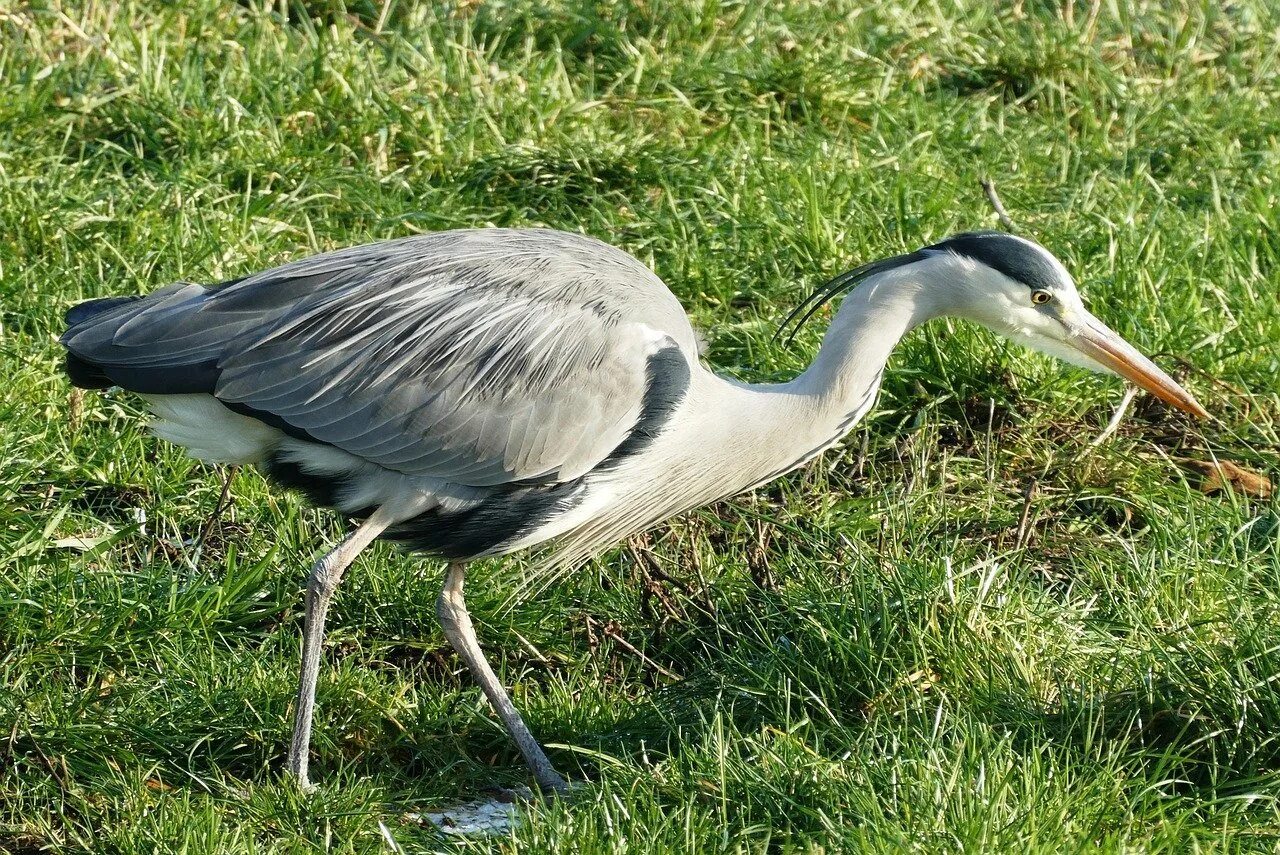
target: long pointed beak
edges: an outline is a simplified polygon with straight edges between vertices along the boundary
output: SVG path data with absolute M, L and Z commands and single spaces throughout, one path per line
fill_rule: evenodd
M 1070 333 L 1069 343 L 1086 356 L 1116 374 L 1134 383 L 1166 403 L 1201 418 L 1208 418 L 1209 414 L 1189 393 L 1150 360 L 1087 311 L 1081 310 L 1066 322 Z

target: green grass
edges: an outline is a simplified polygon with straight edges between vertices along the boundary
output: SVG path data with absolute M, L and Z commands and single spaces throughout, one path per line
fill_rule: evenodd
M 1280 18 L 1267 0 L 1076 3 L 887 3 L 462 2 L 434 10 L 405 3 L 154 3 L 0 5 L 0 771 L 0 851 L 126 852 L 385 852 L 379 821 L 406 851 L 488 851 L 492 841 L 450 842 L 408 816 L 526 777 L 517 755 L 433 623 L 441 566 L 379 546 L 357 564 L 337 597 L 321 683 L 310 798 L 281 781 L 297 662 L 303 570 L 340 523 L 238 471 L 223 522 L 207 527 L 222 475 L 146 437 L 136 400 L 71 392 L 59 369 L 60 314 L 79 299 L 238 276 L 309 252 L 446 227 L 536 224 L 595 234 L 650 262 L 710 336 L 710 361 L 738 377 L 785 378 L 814 354 L 818 328 L 788 349 L 769 340 L 775 324 L 809 287 L 851 265 L 994 222 L 978 180 L 992 177 L 1018 226 L 1063 257 L 1098 314 L 1177 373 L 1220 421 L 1198 426 L 1141 401 L 1112 440 L 1091 448 L 1120 395 L 1118 385 L 1030 355 L 963 324 L 937 323 L 909 337 L 894 358 L 879 407 L 840 449 L 768 488 L 664 524 L 632 550 L 616 549 L 538 598 L 521 598 L 518 559 L 479 566 L 471 602 L 485 646 L 559 765 L 589 784 L 568 803 L 534 807 L 502 851 L 638 852 L 1275 850 L 1280 835 L 1280 505 L 1238 494 L 1203 495 L 1182 461 L 1224 457 L 1274 476 L 1280 451 L 1280 200 Z M 88 554 L 56 545 L 74 535 L 111 537 Z

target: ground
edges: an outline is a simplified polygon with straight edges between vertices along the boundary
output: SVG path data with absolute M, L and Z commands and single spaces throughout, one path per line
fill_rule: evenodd
M 53 2 L 0 6 L 0 752 L 0 849 L 18 853 L 500 851 L 632 852 L 1273 850 L 1280 842 L 1280 508 L 1257 477 L 1214 492 L 1214 458 L 1273 478 L 1280 446 L 1277 173 L 1280 168 L 1280 18 L 1268 0 L 1075 3 L 636 2 L 276 3 Z M 851 266 L 997 221 L 979 182 L 991 178 L 1017 229 L 1051 247 L 1076 275 L 1093 310 L 1178 376 L 1218 418 L 1199 425 L 1142 397 L 1100 444 L 1123 387 L 1028 353 L 962 323 L 937 322 L 909 337 L 893 358 L 879 406 L 839 449 L 769 487 L 668 522 L 544 591 L 529 589 L 520 559 L 478 566 L 470 600 L 485 647 L 558 765 L 582 784 L 570 800 L 529 806 L 516 829 L 494 838 L 445 838 L 422 816 L 528 780 L 516 753 L 433 623 L 441 565 L 379 546 L 356 565 L 337 596 L 320 687 L 312 769 L 320 788 L 306 797 L 281 778 L 293 699 L 304 568 L 343 523 L 239 470 L 218 513 L 224 474 L 148 437 L 135 398 L 72 392 L 59 370 L 61 313 L 80 299 L 235 277 L 309 252 L 452 226 L 543 225 L 597 235 L 650 263 L 707 333 L 709 362 L 740 378 L 785 379 L 814 355 L 821 321 L 789 344 L 770 338 L 778 322 L 814 285 Z

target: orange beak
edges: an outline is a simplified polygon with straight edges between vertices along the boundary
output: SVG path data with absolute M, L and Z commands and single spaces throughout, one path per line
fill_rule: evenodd
M 1083 317 L 1070 319 L 1067 324 L 1070 332 L 1069 343 L 1086 356 L 1116 374 L 1130 381 L 1170 405 L 1201 418 L 1208 418 L 1209 414 L 1188 392 L 1146 357 L 1087 311 L 1081 311 Z

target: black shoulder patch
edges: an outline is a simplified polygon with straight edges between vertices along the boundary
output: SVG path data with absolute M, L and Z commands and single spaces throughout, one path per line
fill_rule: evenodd
M 283 487 L 300 491 L 314 504 L 321 507 L 332 507 L 336 504 L 338 492 L 345 482 L 345 478 L 312 474 L 304 471 L 298 463 L 281 459 L 280 454 L 275 454 L 259 466 L 271 481 Z M 352 516 L 366 516 L 373 511 L 371 509 L 363 514 L 352 514 Z
M 646 387 L 639 416 L 625 439 L 596 467 L 595 471 L 613 468 L 624 460 L 641 452 L 651 444 L 662 431 L 687 392 L 691 376 L 689 364 L 683 352 L 675 345 L 666 347 L 649 357 L 646 366 Z
M 951 251 L 985 265 L 1032 289 L 1054 289 L 1060 282 L 1058 271 L 1047 256 L 1047 251 L 1025 241 L 1002 232 L 984 231 L 957 234 L 927 248 L 931 250 Z

